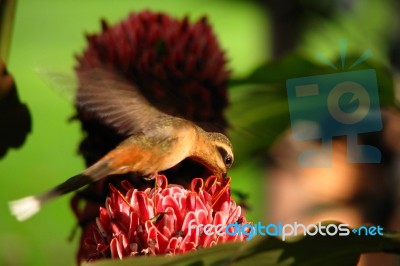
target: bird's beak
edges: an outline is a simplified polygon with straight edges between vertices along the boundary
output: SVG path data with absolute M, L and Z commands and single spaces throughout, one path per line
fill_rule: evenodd
M 227 172 L 215 172 L 214 175 L 215 176 L 217 177 L 218 181 L 220 181 L 220 182 L 226 179 L 227 177 Z

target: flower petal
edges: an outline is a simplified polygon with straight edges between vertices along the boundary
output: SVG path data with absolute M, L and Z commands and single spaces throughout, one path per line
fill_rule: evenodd
M 110 247 L 111 255 L 112 258 L 117 258 L 122 259 L 124 256 L 124 250 L 122 244 L 116 239 L 118 238 L 113 238 L 110 243 Z

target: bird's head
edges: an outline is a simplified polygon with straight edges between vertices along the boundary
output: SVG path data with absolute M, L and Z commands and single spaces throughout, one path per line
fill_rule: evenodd
M 232 144 L 228 138 L 224 135 L 220 133 L 212 132 L 201 132 L 204 137 L 202 141 L 195 147 L 196 151 L 192 157 L 192 158 L 206 166 L 214 175 L 221 179 L 226 177 L 228 171 L 231 167 L 233 165 L 234 159 Z

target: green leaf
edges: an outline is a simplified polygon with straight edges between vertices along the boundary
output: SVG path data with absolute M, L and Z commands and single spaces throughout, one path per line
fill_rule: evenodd
M 192 252 L 184 255 L 148 257 L 139 257 L 127 258 L 123 260 L 101 260 L 95 263 L 85 264 L 96 266 L 107 266 L 111 265 L 120 266 L 126 266 L 130 265 L 139 266 L 148 266 L 187 265 L 194 266 L 207 265 L 211 266 L 222 265 L 242 266 L 259 265 L 281 266 L 286 265 L 313 266 L 326 265 L 326 266 L 347 265 L 356 265 L 361 254 L 371 252 L 383 252 L 400 253 L 400 234 L 384 234 L 384 236 L 359 236 L 351 233 L 347 236 L 321 236 L 323 235 L 293 237 L 286 242 L 274 237 L 257 237 L 250 241 L 244 242 L 237 242 L 221 244 L 213 247 Z M 332 224 L 327 222 L 321 224 L 325 225 Z

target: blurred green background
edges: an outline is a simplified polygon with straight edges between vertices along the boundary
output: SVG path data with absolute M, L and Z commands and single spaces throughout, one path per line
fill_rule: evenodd
M 318 5 L 311 1 L 294 1 L 306 9 L 301 20 L 297 17 L 286 17 L 288 27 L 274 28 L 270 21 L 280 20 L 273 7 L 274 1 L 232 1 L 183 1 L 126 1 L 113 2 L 102 0 L 80 1 L 20 0 L 17 4 L 9 55 L 7 65 L 16 80 L 21 101 L 27 104 L 31 112 L 33 127 L 23 147 L 17 150 L 11 150 L 0 160 L 0 176 L 2 183 L 0 190 L 0 265 L 74 265 L 79 233 L 71 243 L 67 239 L 75 223 L 69 204 L 69 195 L 48 204 L 38 215 L 20 224 L 9 213 L 7 202 L 28 195 L 44 191 L 84 169 L 83 160 L 76 154 L 81 135 L 79 123 L 67 121 L 74 113 L 73 104 L 61 96 L 43 80 L 37 72 L 38 68 L 51 69 L 73 76 L 74 54 L 81 53 L 86 45 L 84 34 L 100 31 L 100 18 L 106 18 L 111 24 L 125 18 L 130 12 L 146 9 L 165 12 L 180 18 L 188 14 L 193 21 L 206 14 L 222 46 L 226 50 L 234 80 L 245 80 L 257 67 L 284 56 L 286 51 L 291 50 L 315 62 L 315 52 L 319 51 L 329 58 L 333 58 L 339 54 L 338 43 L 339 39 L 348 39 L 349 52 L 360 54 L 368 48 L 373 51 L 375 60 L 384 66 L 389 66 L 389 43 L 396 42 L 393 34 L 398 28 L 397 14 L 394 1 L 318 1 Z M 250 194 L 249 202 L 252 207 L 247 220 L 265 220 L 268 215 L 268 205 L 264 196 L 266 180 L 264 171 L 253 157 L 242 157 L 230 173 L 233 179 L 233 187 Z M 240 106 L 241 92 L 240 87 L 231 91 L 232 107 L 228 114 L 237 130 L 251 118 L 258 115 L 269 119 L 266 125 L 268 132 L 260 132 L 265 146 L 260 145 L 265 152 L 273 137 L 289 122 L 279 116 L 285 106 L 279 103 L 236 119 L 234 114 L 249 111 Z M 241 147 L 251 143 L 242 143 L 236 152 L 240 155 Z

